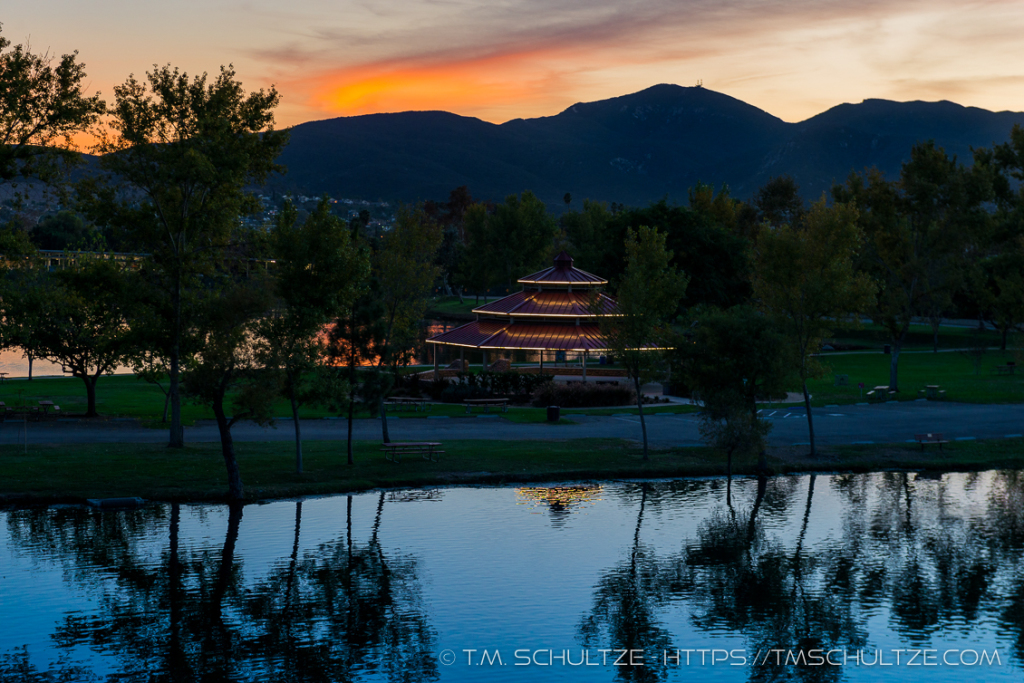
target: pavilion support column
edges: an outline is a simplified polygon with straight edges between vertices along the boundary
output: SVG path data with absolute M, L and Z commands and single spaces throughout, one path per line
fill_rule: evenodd
M 434 373 L 433 378 L 436 382 L 439 378 L 439 361 L 438 352 L 439 354 L 438 344 L 433 344 L 434 358 L 433 357 Z
M 488 355 L 486 350 L 482 350 L 483 371 L 486 371 L 488 366 Z
M 585 384 L 586 381 L 587 365 L 587 350 L 585 349 L 583 353 L 583 361 L 582 380 Z
M 539 359 L 540 357 L 539 366 L 539 374 L 543 376 L 544 362 L 544 350 L 542 349 L 539 353 Z
M 466 371 L 465 362 L 465 349 L 460 346 L 460 371 Z

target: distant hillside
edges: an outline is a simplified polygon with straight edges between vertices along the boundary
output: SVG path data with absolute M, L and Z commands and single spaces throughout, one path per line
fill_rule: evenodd
M 894 176 L 915 142 L 930 139 L 968 163 L 971 147 L 988 146 L 1006 140 L 1013 123 L 1024 123 L 1024 113 L 994 112 L 947 103 L 872 101 L 841 105 L 805 121 L 792 125 L 732 97 L 703 88 L 659 85 L 633 94 L 592 103 L 579 103 L 554 116 L 510 121 L 500 125 L 444 112 L 412 112 L 339 118 L 294 126 L 291 141 L 280 160 L 290 169 L 286 177 L 272 181 L 271 189 L 363 199 L 411 202 L 426 199 L 446 199 L 450 189 L 467 184 L 475 198 L 497 199 L 530 188 L 552 207 L 560 206 L 567 191 L 577 200 L 588 198 L 642 205 L 666 196 L 673 201 L 685 201 L 688 189 L 700 180 L 718 186 L 726 182 L 736 197 L 747 198 L 772 175 L 794 175 L 806 198 L 815 198 L 853 171 L 875 166 Z

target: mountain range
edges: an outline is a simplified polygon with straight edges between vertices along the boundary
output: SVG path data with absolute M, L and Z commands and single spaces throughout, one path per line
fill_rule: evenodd
M 750 198 L 770 177 L 788 174 L 796 180 L 804 197 L 813 200 L 852 172 L 875 166 L 894 178 L 916 142 L 931 140 L 964 163 L 971 163 L 971 149 L 1006 141 L 1014 123 L 1024 124 L 1024 112 L 994 112 L 947 102 L 901 102 L 873 99 L 857 104 L 842 104 L 800 123 L 789 123 L 744 102 L 706 88 L 662 84 L 625 96 L 571 106 L 555 116 L 512 120 L 500 125 L 440 111 L 364 115 L 304 123 L 292 128 L 291 141 L 279 160 L 288 167 L 288 175 L 272 180 L 269 189 L 358 199 L 409 202 L 428 199 L 445 200 L 452 189 L 465 184 L 476 199 L 500 200 L 508 194 L 531 190 L 553 208 L 561 206 L 564 195 L 640 206 L 667 196 L 669 201 L 685 202 L 689 188 L 700 182 L 728 186 L 733 197 Z

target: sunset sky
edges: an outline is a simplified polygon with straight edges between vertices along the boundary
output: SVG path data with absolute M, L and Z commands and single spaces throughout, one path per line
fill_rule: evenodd
M 275 84 L 282 94 L 278 125 L 349 115 L 410 110 L 441 109 L 494 122 L 554 114 L 576 102 L 602 99 L 634 92 L 658 83 L 704 86 L 751 103 L 787 121 L 799 121 L 841 103 L 869 98 L 947 100 L 994 110 L 1024 111 L 1024 3 L 1019 0 L 588 0 L 407 0 L 371 1 L 165 0 L 157 4 L 132 0 L 37 0 L 6 4 L 0 15 L 3 35 L 15 43 L 30 43 L 32 51 L 59 54 L 76 50 L 87 66 L 91 90 L 112 98 L 114 85 L 166 62 L 190 72 L 216 72 L 221 64 L 233 63 L 243 84 L 251 89 Z

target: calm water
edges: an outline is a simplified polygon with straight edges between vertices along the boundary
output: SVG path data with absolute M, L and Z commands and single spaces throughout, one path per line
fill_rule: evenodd
M 136 511 L 100 512 L 73 508 L 0 512 L 0 680 L 119 680 L 543 681 L 782 680 L 872 681 L 882 679 L 1020 681 L 1024 648 L 1024 472 L 1003 471 L 924 478 L 899 473 L 734 480 L 729 500 L 724 480 L 523 488 L 466 488 L 360 494 L 230 508 L 210 505 L 158 505 Z

